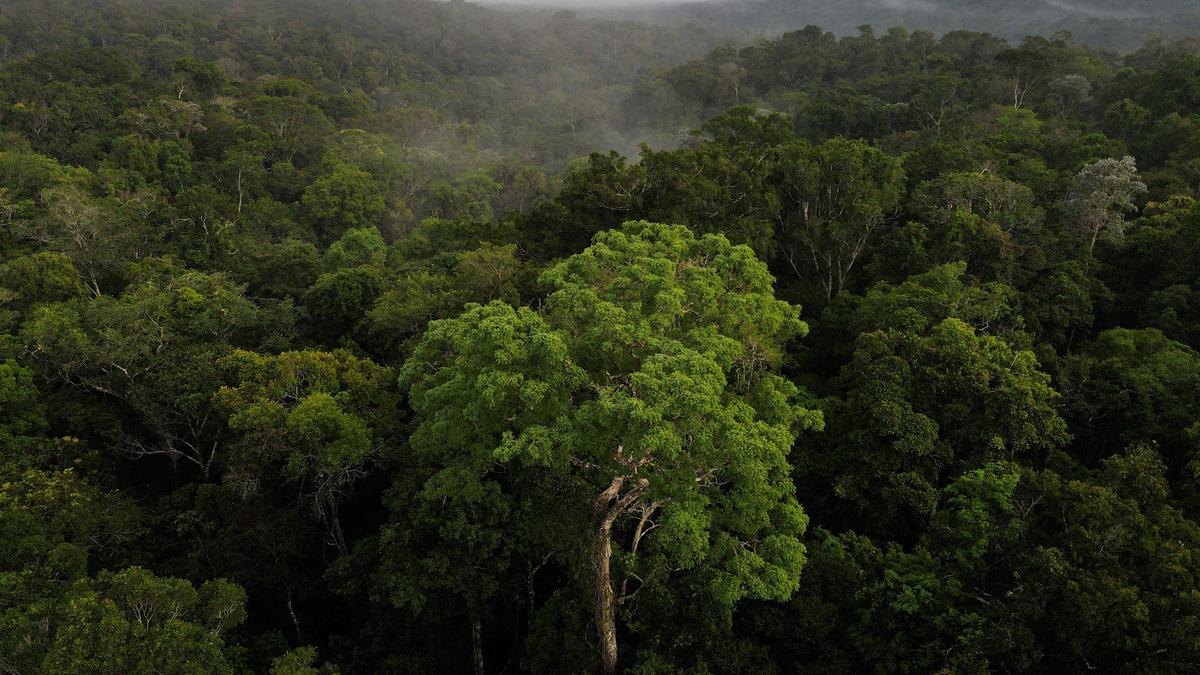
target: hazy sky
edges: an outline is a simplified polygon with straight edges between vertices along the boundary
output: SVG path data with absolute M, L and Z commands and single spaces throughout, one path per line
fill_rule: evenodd
M 513 4 L 568 8 L 591 7 L 633 6 L 651 4 L 675 4 L 696 0 L 470 0 L 478 4 Z

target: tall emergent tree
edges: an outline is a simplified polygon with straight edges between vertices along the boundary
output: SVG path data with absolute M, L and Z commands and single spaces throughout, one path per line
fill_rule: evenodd
M 1118 241 L 1123 235 L 1126 223 L 1124 214 L 1138 210 L 1134 200 L 1148 190 L 1139 177 L 1135 159 L 1129 155 L 1120 159 L 1102 159 L 1087 165 L 1075 176 L 1065 201 L 1069 214 L 1088 238 L 1088 256 L 1092 256 L 1097 242 L 1103 235 Z
M 862 257 L 872 237 L 898 207 L 903 196 L 904 172 L 898 160 L 870 146 L 865 141 L 836 138 L 814 147 L 795 144 L 787 147 L 781 154 L 779 173 L 782 208 L 780 215 L 779 246 L 782 255 L 799 277 L 804 277 L 801 268 L 810 266 L 827 299 L 844 290 L 849 274 Z
M 458 482 L 462 493 L 505 489 L 522 506 L 553 504 L 555 508 L 523 510 L 554 514 L 518 533 L 548 543 L 557 560 L 566 563 L 591 598 L 604 673 L 618 669 L 618 612 L 632 612 L 635 595 L 661 592 L 668 576 L 675 591 L 685 586 L 698 610 L 727 620 L 735 603 L 744 598 L 786 599 L 795 591 L 806 554 L 800 539 L 808 519 L 796 500 L 787 457 L 798 429 L 821 427 L 821 416 L 799 405 L 799 389 L 775 373 L 787 341 L 808 331 L 795 306 L 774 299 L 771 275 L 747 246 L 732 246 L 723 235 L 695 238 L 685 227 L 633 222 L 596 236 L 593 246 L 550 269 L 542 279 L 553 291 L 541 311 L 495 303 L 473 307 L 459 318 L 433 322 L 400 376 L 417 418 L 411 446 L 437 470 L 423 488 L 445 500 L 445 485 Z

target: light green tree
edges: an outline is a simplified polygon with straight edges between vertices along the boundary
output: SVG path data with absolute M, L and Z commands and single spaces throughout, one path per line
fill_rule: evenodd
M 597 236 L 590 248 L 550 269 L 542 279 L 553 291 L 540 313 L 497 303 L 474 307 L 457 319 L 434 322 L 401 372 L 416 418 L 412 449 L 437 469 L 422 488 L 431 498 L 444 499 L 453 492 L 481 492 L 480 482 L 495 481 L 513 494 L 518 508 L 532 501 L 547 504 L 544 527 L 555 532 L 560 553 L 590 595 L 604 673 L 618 669 L 617 620 L 639 593 L 675 576 L 693 590 L 698 608 L 727 617 L 739 599 L 787 599 L 796 588 L 805 557 L 800 539 L 808 520 L 795 498 L 787 457 L 797 430 L 821 426 L 821 416 L 798 405 L 798 388 L 775 373 L 786 342 L 807 332 L 796 307 L 774 299 L 771 275 L 747 246 L 732 246 L 722 235 L 696 238 L 683 227 L 633 222 Z

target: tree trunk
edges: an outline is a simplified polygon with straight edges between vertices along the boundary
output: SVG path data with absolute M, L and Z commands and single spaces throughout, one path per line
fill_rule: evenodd
M 595 595 L 595 619 L 600 643 L 602 671 L 605 675 L 614 675 L 617 671 L 618 650 L 615 614 L 616 604 L 611 577 L 611 522 L 606 518 L 597 531 L 593 546 L 593 560 Z
M 324 517 L 329 531 L 329 536 L 337 548 L 340 556 L 345 557 L 349 555 L 349 551 L 340 522 L 336 498 L 332 494 L 326 497 L 327 504 Z
M 293 595 L 290 586 L 287 590 L 287 600 L 286 604 L 288 612 L 292 621 L 296 636 L 296 645 L 304 645 L 299 619 L 294 609 L 293 600 Z
M 473 671 L 475 675 L 485 675 L 486 670 L 484 656 L 482 638 L 482 621 L 478 612 L 472 612 L 471 616 L 472 628 Z
M 594 582 L 594 611 L 601 652 L 602 672 L 606 675 L 613 675 L 617 672 L 618 652 L 615 615 L 617 602 L 611 578 L 611 538 L 613 525 L 619 516 L 634 504 L 647 489 L 649 484 L 646 478 L 639 478 L 636 484 L 623 495 L 619 492 L 625 485 L 627 477 L 619 476 L 613 479 L 608 487 L 596 498 L 596 507 L 600 515 L 592 546 Z

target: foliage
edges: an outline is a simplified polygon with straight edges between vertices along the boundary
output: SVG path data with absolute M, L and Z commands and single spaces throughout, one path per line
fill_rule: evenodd
M 1155 40 L 1122 55 L 1021 28 L 1019 42 L 959 29 L 998 3 L 933 0 L 946 31 L 811 26 L 753 42 L 687 25 L 643 25 L 563 12 L 432 2 L 7 0 L 0 9 L 0 672 L 694 672 L 1190 672 L 1200 660 L 1200 407 L 1200 62 L 1195 43 Z M 612 10 L 609 16 L 769 17 L 772 32 L 788 28 L 799 7 L 840 22 L 848 8 L 768 1 Z M 1194 9 L 1177 0 L 1078 1 L 1098 11 L 1178 10 L 1172 32 L 1194 27 Z M 1076 24 L 1085 44 L 1120 45 L 1144 19 Z M 876 3 L 853 12 L 908 19 L 928 3 Z M 1025 2 L 1029 22 L 1057 22 L 1065 10 Z

